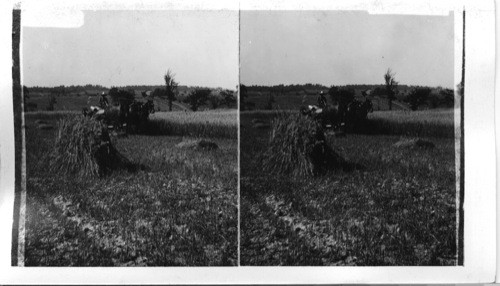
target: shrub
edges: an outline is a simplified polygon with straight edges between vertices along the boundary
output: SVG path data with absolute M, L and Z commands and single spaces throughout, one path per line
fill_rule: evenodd
M 236 98 L 234 94 L 231 90 L 225 90 L 221 92 L 221 93 L 223 100 L 223 102 L 226 106 L 230 108 L 235 106 L 236 104 Z
M 213 94 L 211 94 L 208 98 L 209 101 L 212 109 L 217 109 L 222 102 L 222 101 L 217 95 Z
M 441 100 L 438 94 L 434 93 L 431 92 L 428 97 L 428 101 L 431 108 L 435 108 L 439 107 Z
M 308 176 L 321 174 L 328 170 L 333 168 L 342 167 L 345 162 L 326 142 L 324 133 L 321 125 L 309 117 L 298 114 L 290 114 L 282 113 L 277 116 L 272 123 L 268 147 L 266 151 L 261 155 L 262 165 L 266 171 L 281 174 L 287 174 L 295 176 Z
M 431 93 L 431 89 L 427 87 L 417 87 L 412 90 L 408 96 L 408 101 L 412 110 L 417 110 L 419 106 L 425 103 L 428 99 Z
M 61 119 L 58 123 L 58 130 L 53 150 L 50 155 L 50 167 L 52 171 L 59 172 L 66 174 L 75 174 L 83 177 L 94 176 L 98 176 L 124 165 L 128 163 L 126 159 L 115 149 L 111 143 L 107 129 L 101 122 L 82 116 L 73 116 Z
M 161 98 L 165 97 L 167 93 L 165 88 L 155 88 L 153 92 L 152 93 L 151 97 L 154 98 Z
M 441 104 L 446 107 L 454 107 L 454 103 L 455 95 L 453 90 L 451 89 L 444 89 L 439 92 L 439 93 L 441 97 Z
M 382 96 L 386 95 L 386 92 L 385 88 L 381 87 L 376 87 L 371 94 L 373 96 Z
M 211 94 L 211 90 L 209 89 L 195 89 L 185 98 L 184 102 L 189 104 L 191 108 L 193 111 L 197 111 L 200 106 L 204 105 L 209 98 Z

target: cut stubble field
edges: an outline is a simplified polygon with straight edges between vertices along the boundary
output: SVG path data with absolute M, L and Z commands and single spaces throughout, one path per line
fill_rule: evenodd
M 270 130 L 254 128 L 251 121 L 255 119 L 270 122 L 276 114 L 269 112 L 241 113 L 241 143 L 240 151 L 241 173 L 241 265 L 352 266 L 377 266 L 454 265 L 456 261 L 456 208 L 455 145 L 453 121 L 453 112 L 443 111 L 435 117 L 440 119 L 429 122 L 424 113 L 375 113 L 370 115 L 373 125 L 383 129 L 383 134 L 375 135 L 377 130 L 372 130 L 371 134 L 348 134 L 344 137 L 327 137 L 327 141 L 343 158 L 357 166 L 353 171 L 335 170 L 321 176 L 302 178 L 265 173 L 262 169 L 259 156 L 267 147 Z M 398 148 L 392 145 L 407 135 L 423 137 L 435 144 L 435 148 Z M 421 128 L 422 124 L 434 130 L 430 133 Z
M 453 112 L 444 110 L 434 113 L 383 112 L 370 114 L 370 126 L 378 128 L 367 134 L 349 134 L 345 137 L 329 137 L 328 142 L 341 156 L 359 168 L 349 171 L 332 171 L 324 176 L 307 178 L 292 178 L 263 172 L 258 157 L 267 145 L 269 130 L 254 128 L 251 121 L 257 119 L 270 122 L 275 112 L 247 112 L 241 114 L 241 265 L 452 265 L 456 262 L 455 171 Z M 87 179 L 50 173 L 44 155 L 52 146 L 56 130 L 37 129 L 36 119 L 43 120 L 53 127 L 61 117 L 78 114 L 63 112 L 39 112 L 26 114 L 27 162 L 27 209 L 26 266 L 142 266 L 237 265 L 237 163 L 236 120 L 230 120 L 238 114 L 234 111 L 211 117 L 209 113 L 156 113 L 152 121 L 169 120 L 162 132 L 169 135 L 131 135 L 125 138 L 115 138 L 113 142 L 118 151 L 138 167 L 136 171 L 118 171 L 97 179 Z M 212 134 L 220 149 L 207 151 L 176 148 L 179 142 L 200 134 Z M 436 145 L 431 149 L 414 149 L 396 148 L 392 145 L 407 136 L 425 137 Z M 183 121 L 197 127 L 197 134 L 181 127 Z
M 180 148 L 175 145 L 187 139 L 180 134 L 167 136 L 133 135 L 122 138 L 114 138 L 113 143 L 117 150 L 137 167 L 135 171 L 119 170 L 101 177 L 92 179 L 52 173 L 48 170 L 45 154 L 51 150 L 57 129 L 47 130 L 37 128 L 36 120 L 45 120 L 49 126 L 56 126 L 56 121 L 64 116 L 80 116 L 76 114 L 41 112 L 26 115 L 27 184 L 26 245 L 25 262 L 27 266 L 226 266 L 237 265 L 237 141 L 223 136 L 210 138 L 219 148 L 215 150 Z

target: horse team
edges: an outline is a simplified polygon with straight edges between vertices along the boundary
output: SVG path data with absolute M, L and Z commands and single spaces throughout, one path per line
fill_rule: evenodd
M 335 130 L 344 129 L 341 131 L 352 131 L 361 128 L 366 122 L 368 113 L 373 111 L 373 106 L 371 101 L 363 91 L 364 100 L 360 100 L 352 98 L 347 97 L 347 100 L 340 100 L 332 105 L 328 105 L 326 98 L 321 91 L 318 97 L 318 105 L 311 105 L 301 108 L 301 113 L 304 115 L 310 116 L 321 124 L 324 128 L 331 128 Z
M 110 128 L 117 129 L 121 129 L 127 132 L 136 131 L 142 127 L 147 122 L 149 115 L 155 112 L 153 100 L 149 99 L 145 102 L 137 101 L 134 97 L 132 93 L 125 91 L 112 89 L 110 91 L 110 95 L 115 93 L 118 105 L 114 106 L 110 105 L 107 98 L 107 94 L 104 92 L 100 95 L 99 106 L 90 106 L 90 108 L 84 107 L 82 110 L 83 115 L 94 119 L 102 121 Z

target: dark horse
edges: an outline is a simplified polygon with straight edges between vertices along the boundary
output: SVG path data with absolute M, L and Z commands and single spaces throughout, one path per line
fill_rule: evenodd
M 82 110 L 83 115 L 102 121 L 105 124 L 115 129 L 124 129 L 128 132 L 137 132 L 146 125 L 150 114 L 155 113 L 153 99 L 146 100 L 148 102 L 141 102 L 134 99 L 123 97 L 119 97 L 115 100 L 119 102 L 119 108 L 109 106 L 105 109 L 93 106 L 89 108 L 85 107 Z M 117 90 L 116 93 L 124 93 L 123 91 Z
M 126 124 L 129 131 L 136 131 L 142 128 L 146 123 L 149 117 L 149 115 L 155 112 L 154 108 L 154 104 L 152 100 L 148 100 L 148 101 L 144 103 L 137 101 L 133 101 L 127 108 L 123 110 Z
M 345 131 L 352 131 L 359 130 L 365 127 L 368 113 L 373 111 L 372 102 L 368 99 L 361 101 L 354 99 L 346 104 L 335 106 L 328 106 L 324 108 L 320 108 L 317 106 L 311 105 L 307 107 L 302 107 L 300 111 L 304 115 L 310 116 L 324 127 L 330 127 L 337 130 L 343 126 L 348 130 Z
M 345 114 L 345 118 L 346 128 L 352 131 L 361 129 L 364 127 L 367 120 L 367 116 L 369 112 L 373 112 L 373 107 L 372 103 L 368 98 L 364 101 L 354 100 L 348 104 Z

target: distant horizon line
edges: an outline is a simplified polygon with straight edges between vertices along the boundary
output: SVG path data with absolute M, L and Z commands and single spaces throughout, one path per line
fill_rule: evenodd
M 248 84 L 240 83 L 241 85 L 250 86 L 257 86 L 270 87 L 282 85 L 284 86 L 299 85 L 318 85 L 327 87 L 338 86 L 362 85 L 385 85 L 385 83 L 359 83 L 339 84 L 335 85 L 337 84 L 328 85 L 317 83 L 304 83 L 284 84 L 282 83 L 269 85 L 263 84 Z M 424 87 L 437 88 L 441 87 L 442 88 L 455 89 L 455 86 L 451 87 L 446 86 L 442 85 L 434 85 L 412 84 L 407 84 L 399 83 L 398 86 L 415 86 Z
M 67 85 L 63 84 L 59 85 L 31 85 L 21 84 L 29 88 L 37 87 L 42 88 L 55 88 L 63 86 L 66 87 L 83 87 L 88 85 L 93 86 L 99 86 L 108 89 L 110 89 L 115 87 L 119 88 L 120 87 L 124 87 L 131 86 L 129 87 L 138 86 L 160 86 L 164 87 L 166 85 L 164 84 L 137 84 L 117 85 L 113 85 L 109 86 L 98 84 L 93 84 L 89 83 L 85 84 L 75 84 Z M 186 85 L 182 84 L 184 85 L 178 85 L 178 87 L 197 87 L 201 88 L 220 89 L 236 89 L 236 86 L 232 88 L 228 88 L 220 86 L 212 87 L 214 86 L 192 85 Z
M 282 83 L 274 84 L 253 84 L 239 83 L 236 87 L 229 88 L 220 86 L 187 85 L 179 85 L 179 87 L 196 88 L 224 89 L 231 89 L 229 90 L 237 89 L 238 85 L 270 87 L 283 85 L 284 86 L 288 86 L 297 85 L 301 86 L 308 85 L 313 85 L 323 86 L 328 88 L 333 86 L 372 85 L 386 85 L 383 83 L 362 83 L 334 84 L 330 85 L 317 83 L 294 83 L 286 84 Z M 158 84 L 138 84 L 116 85 L 107 86 L 105 85 L 87 83 L 89 84 L 53 85 L 22 85 L 31 88 L 35 87 L 44 88 L 55 88 L 63 86 L 66 87 L 74 86 L 75 87 L 83 87 L 88 85 L 95 86 L 99 86 L 103 88 L 110 89 L 116 87 L 124 87 L 131 86 L 129 87 L 140 86 L 148 86 L 163 87 L 166 85 Z M 455 89 L 455 86 L 451 87 L 446 86 L 442 85 L 435 85 L 413 84 L 405 84 L 399 83 L 398 86 L 416 86 L 436 88 L 442 88 Z

